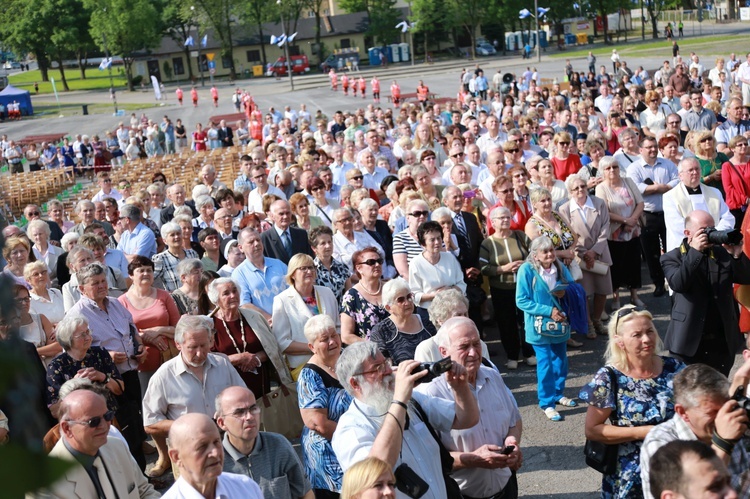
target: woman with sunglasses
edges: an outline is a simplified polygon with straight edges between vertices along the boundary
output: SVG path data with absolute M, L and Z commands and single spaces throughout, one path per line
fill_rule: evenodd
M 582 166 L 580 158 L 578 155 L 571 152 L 571 148 L 572 136 L 567 132 L 563 131 L 555 134 L 553 141 L 556 147 L 554 156 L 550 159 L 554 167 L 555 177 L 563 182 L 569 175 L 579 172 Z
M 382 305 L 382 288 L 383 260 L 376 247 L 367 247 L 354 253 L 351 258 L 355 276 L 360 280 L 345 293 L 340 309 L 341 335 L 342 342 L 347 345 L 367 339 L 376 324 L 387 317 L 388 313 Z
M 427 311 L 415 305 L 415 296 L 411 291 L 410 286 L 403 278 L 396 278 L 385 284 L 382 292 L 383 306 L 390 315 L 379 322 L 372 329 L 369 340 L 377 343 L 380 350 L 395 365 L 405 360 L 409 360 L 414 358 L 416 348 L 422 341 L 432 338 L 436 333 L 436 329 L 429 319 Z
M 67 381 L 74 378 L 85 378 L 107 389 L 109 393 L 107 400 L 108 408 L 112 411 L 117 410 L 117 403 L 114 397 L 122 394 L 124 386 L 122 379 L 108 351 L 101 347 L 92 345 L 92 336 L 87 319 L 80 315 L 72 315 L 63 319 L 58 325 L 56 330 L 58 342 L 62 348 L 62 352 L 52 360 L 47 368 L 46 378 L 48 387 L 47 400 L 51 410 L 55 414 L 60 401 L 59 392 L 62 385 Z
M 531 214 L 531 207 L 523 200 L 515 200 L 514 182 L 509 175 L 498 175 L 492 183 L 492 188 L 497 201 L 487 212 L 489 214 L 495 209 L 501 207 L 507 209 L 511 214 L 510 229 L 523 231 Z M 525 171 L 523 168 L 513 167 L 513 175 L 523 175 L 525 180 Z M 493 222 L 488 229 L 488 233 L 492 235 L 496 229 Z
M 430 213 L 427 203 L 420 199 L 410 200 L 406 205 L 406 216 L 407 228 L 395 234 L 393 240 L 393 256 L 396 269 L 401 276 L 409 276 L 409 265 L 416 256 L 422 253 L 422 248 L 419 242 L 417 232 L 420 225 L 429 219 Z
M 43 315 L 30 312 L 31 299 L 29 290 L 24 286 L 16 283 L 13 287 L 14 302 L 20 320 L 19 329 L 19 333 L 21 338 L 35 346 L 43 364 L 47 366 L 50 362 L 62 349 L 55 338 L 54 328 L 50 321 Z
M 272 315 L 273 332 L 279 343 L 280 351 L 285 354 L 294 379 L 298 378 L 299 372 L 310 357 L 310 352 L 304 332 L 305 324 L 311 317 L 322 314 L 328 315 L 333 321 L 337 329 L 339 329 L 339 307 L 335 296 L 331 290 L 325 287 L 316 285 L 317 272 L 313 258 L 305 254 L 296 254 L 290 259 L 286 276 L 286 281 L 289 287 L 274 297 Z
M 703 130 L 697 134 L 693 142 L 695 155 L 699 162 L 701 169 L 701 182 L 707 185 L 719 189 L 724 196 L 724 190 L 722 182 L 722 165 L 729 160 L 728 156 L 722 152 L 717 152 L 715 139 L 712 131 L 708 130 Z
M 673 380 L 675 374 L 685 368 L 684 364 L 674 358 L 658 355 L 664 349 L 650 313 L 638 307 L 619 308 L 613 315 L 608 326 L 609 337 L 605 362 L 605 367 L 599 369 L 592 381 L 581 389 L 578 398 L 589 404 L 586 415 L 585 434 L 587 439 L 608 444 L 617 444 L 617 465 L 615 473 L 602 475 L 602 497 L 623 499 L 643 496 L 640 469 L 640 447 L 644 438 L 653 427 L 672 418 L 675 414 L 674 405 Z M 615 424 L 606 424 L 613 410 L 615 413 Z M 617 391 L 613 392 L 612 382 L 613 376 L 617 382 Z
M 742 135 L 738 135 L 729 140 L 728 148 L 732 153 L 732 157 L 722 165 L 722 171 L 721 180 L 725 195 L 726 202 L 731 212 L 735 217 L 735 228 L 741 227 L 747 208 L 750 203 L 750 149 L 747 138 Z
M 409 266 L 409 286 L 414 295 L 413 300 L 415 305 L 428 309 L 433 299 L 438 292 L 444 289 L 454 288 L 460 290 L 463 294 L 466 290 L 462 269 L 457 259 L 452 253 L 444 251 L 443 236 L 443 227 L 436 221 L 429 221 L 421 224 L 417 231 L 418 239 L 423 251 L 413 259 Z
M 665 130 L 667 117 L 673 112 L 666 104 L 662 104 L 662 100 L 658 92 L 651 90 L 646 92 L 645 99 L 648 108 L 641 112 L 639 118 L 644 135 L 652 137 L 656 137 L 658 131 Z

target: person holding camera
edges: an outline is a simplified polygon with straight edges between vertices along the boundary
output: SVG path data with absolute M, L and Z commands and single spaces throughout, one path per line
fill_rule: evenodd
M 688 364 L 705 363 L 728 375 L 734 362 L 735 354 L 742 345 L 742 337 L 739 331 L 737 309 L 733 296 L 733 283 L 750 284 L 750 259 L 742 252 L 741 235 L 734 231 L 728 233 L 714 229 L 714 219 L 707 211 L 695 210 L 689 213 L 685 219 L 684 239 L 681 245 L 661 256 L 661 264 L 668 283 L 674 294 L 671 316 L 665 339 L 665 346 L 671 354 Z
M 681 182 L 663 195 L 663 204 L 665 223 L 667 232 L 666 245 L 666 252 L 679 247 L 684 236 L 683 234 L 684 220 L 688 213 L 696 209 L 703 209 L 709 212 L 713 219 L 712 225 L 721 230 L 733 230 L 735 223 L 735 218 L 724 201 L 722 193 L 717 188 L 709 186 L 701 182 L 701 168 L 697 159 L 693 157 L 684 159 L 678 163 L 678 175 Z
M 640 471 L 644 497 L 651 497 L 650 482 L 650 460 L 657 450 L 673 440 L 699 440 L 713 447 L 714 452 L 723 460 L 724 464 L 728 464 L 735 444 L 743 438 L 748 425 L 748 414 L 736 399 L 730 398 L 736 389 L 737 383 L 745 381 L 750 371 L 750 363 L 746 362 L 738 371 L 731 389 L 728 379 L 716 370 L 704 364 L 695 364 L 687 367 L 673 377 L 673 387 L 675 406 L 675 415 L 669 420 L 654 427 L 644 439 L 640 453 Z
M 343 470 L 368 457 L 376 457 L 386 462 L 395 472 L 400 498 L 421 496 L 425 499 L 448 499 L 440 455 L 440 446 L 427 427 L 427 422 L 437 432 L 472 428 L 479 420 L 479 409 L 464 367 L 447 359 L 434 364 L 422 364 L 413 360 L 402 361 L 394 371 L 375 343 L 363 340 L 345 348 L 336 364 L 336 375 L 346 390 L 354 399 L 348 410 L 340 418 L 332 439 L 332 447 Z M 431 397 L 412 391 L 415 385 L 432 378 L 441 371 L 452 392 L 452 401 Z
M 467 317 L 454 317 L 445 322 L 435 337 L 442 355 L 465 367 L 469 382 L 476 394 L 478 403 L 481 407 L 479 423 L 470 429 L 441 434 L 442 441 L 446 443 L 454 459 L 453 474 L 464 497 L 515 499 L 519 496 L 516 474 L 522 463 L 522 455 L 520 447 L 522 428 L 521 416 L 514 398 L 498 371 L 482 364 L 481 340 L 475 324 Z M 441 377 L 428 384 L 423 384 L 416 388 L 418 392 L 445 400 L 453 400 L 451 389 L 445 378 Z

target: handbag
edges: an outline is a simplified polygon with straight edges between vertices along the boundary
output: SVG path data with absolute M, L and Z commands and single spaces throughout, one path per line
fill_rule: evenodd
M 608 273 L 610 265 L 599 260 L 595 260 L 593 265 L 590 269 L 586 266 L 581 267 L 579 263 L 579 269 L 599 275 L 605 275 Z
M 572 260 L 567 267 L 574 281 L 580 281 L 583 277 L 582 269 L 576 260 Z
M 533 325 L 534 330 L 538 335 L 555 338 L 560 338 L 570 334 L 570 324 L 567 319 L 560 322 L 556 321 L 550 317 L 542 315 L 535 315 Z M 560 303 L 555 295 L 554 295 L 547 289 L 554 303 L 560 312 L 562 312 L 566 310 Z M 532 281 L 532 288 L 535 284 L 537 277 L 541 278 L 538 273 L 537 274 Z M 545 288 L 547 288 L 546 283 L 545 284 Z
M 260 401 L 264 430 L 271 432 L 280 434 L 291 440 L 300 437 L 302 429 L 304 425 L 299 407 L 296 382 L 287 384 L 282 384 L 262 397 Z
M 608 475 L 614 474 L 616 470 L 619 444 L 606 444 L 602 442 L 594 441 L 586 439 L 584 450 L 586 464 L 590 467 L 603 474 Z M 610 414 L 610 423 L 616 427 L 617 413 L 617 398 L 618 388 L 617 377 L 613 369 L 608 366 L 604 366 L 609 375 L 615 401 L 615 408 Z
M 454 460 L 443 444 L 437 433 L 429 422 L 427 415 L 416 400 L 412 398 L 413 405 L 428 430 L 439 446 L 440 452 L 441 465 L 447 496 L 450 499 L 462 499 L 463 497 L 459 486 L 455 480 L 451 475 Z

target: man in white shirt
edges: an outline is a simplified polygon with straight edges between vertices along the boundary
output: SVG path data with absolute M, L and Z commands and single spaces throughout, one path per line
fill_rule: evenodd
M 716 62 L 716 66 L 712 69 L 709 72 L 708 78 L 711 80 L 713 86 L 720 86 L 721 80 L 719 74 L 724 73 L 728 78 L 729 73 L 725 67 L 725 61 L 723 57 L 718 57 L 715 62 Z
M 727 104 L 726 111 L 727 118 L 725 122 L 720 124 L 714 131 L 716 142 L 717 151 L 731 155 L 732 153 L 728 148 L 728 144 L 731 139 L 738 135 L 746 135 L 750 128 L 750 122 L 742 119 L 742 114 L 744 109 L 740 98 L 736 97 L 730 99 Z
M 170 447 L 169 454 L 173 464 L 180 470 L 180 476 L 174 484 L 162 497 L 168 499 L 220 498 L 229 499 L 263 499 L 263 495 L 257 483 L 247 476 L 223 472 L 224 454 L 221 437 L 218 429 L 211 417 L 204 414 L 185 414 L 175 421 L 169 432 Z
M 108 172 L 98 172 L 97 177 L 98 183 L 101 188 L 99 192 L 92 197 L 91 202 L 97 202 L 101 201 L 106 197 L 112 198 L 119 202 L 122 200 L 122 195 L 116 189 L 112 188 L 112 180 Z
M 493 149 L 501 146 L 507 139 L 507 133 L 500 131 L 500 123 L 497 117 L 493 113 L 487 117 L 485 124 L 488 132 L 480 136 L 476 143 L 484 156 L 486 156 Z
M 334 161 L 329 166 L 330 169 L 333 175 L 333 183 L 340 187 L 346 184 L 346 172 L 356 166 L 354 164 L 343 160 L 344 149 L 341 145 L 335 144 L 331 150 Z M 408 125 L 405 127 L 410 129 Z
M 672 112 L 677 113 L 681 109 L 680 100 L 674 93 L 674 89 L 671 85 L 667 85 L 664 89 L 664 96 L 662 102 L 670 108 Z
M 248 212 L 255 212 L 261 219 L 265 219 L 266 215 L 263 209 L 263 196 L 267 194 L 272 194 L 277 196 L 286 201 L 286 195 L 278 188 L 268 183 L 268 177 L 264 165 L 256 165 L 251 168 L 251 180 L 255 183 L 256 188 L 252 190 L 248 196 Z
M 690 72 L 694 68 L 698 70 L 698 76 L 702 78 L 704 71 L 705 73 L 705 67 L 699 61 L 699 57 L 696 55 L 692 55 L 691 62 L 688 68 Z
M 600 85 L 599 91 L 600 95 L 595 99 L 594 104 L 604 116 L 607 116 L 612 105 L 613 96 L 610 93 L 610 89 L 608 85 Z
M 736 78 L 739 84 L 741 82 L 742 90 L 743 106 L 750 106 L 750 53 L 748 53 L 746 57 L 746 61 L 740 65 L 737 71 Z

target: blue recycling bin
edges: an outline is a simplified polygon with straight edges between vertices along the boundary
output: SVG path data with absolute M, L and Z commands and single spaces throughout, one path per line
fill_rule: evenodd
M 575 35 L 570 33 L 565 35 L 565 44 L 568 45 L 576 45 L 577 41 L 577 39 Z

